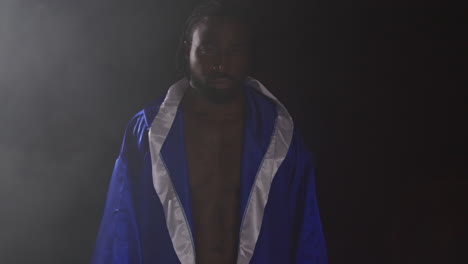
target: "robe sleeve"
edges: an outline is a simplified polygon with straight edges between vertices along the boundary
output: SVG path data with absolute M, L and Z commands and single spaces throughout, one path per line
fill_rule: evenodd
M 316 195 L 315 178 L 315 171 L 311 152 L 307 149 L 302 140 L 299 140 L 297 163 L 297 168 L 296 173 L 303 177 L 301 180 L 302 184 L 299 200 L 300 200 L 298 210 L 300 210 L 299 230 L 296 253 L 295 262 L 297 264 L 324 264 L 328 263 L 325 240 L 322 228 Z
M 98 233 L 93 255 L 91 261 L 92 264 L 136 264 L 140 263 L 140 252 L 139 239 L 133 200 L 131 184 L 131 178 L 135 176 L 129 160 L 134 159 L 135 153 L 131 151 L 134 138 L 132 134 L 131 124 L 128 126 L 125 134 L 120 153 L 115 163 L 108 190 L 104 211 Z

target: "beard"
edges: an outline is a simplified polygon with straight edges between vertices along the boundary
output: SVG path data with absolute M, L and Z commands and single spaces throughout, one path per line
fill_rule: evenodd
M 228 104 L 235 100 L 240 92 L 244 79 L 240 80 L 234 78 L 221 73 L 217 73 L 211 74 L 204 80 L 195 75 L 196 74 L 190 73 L 190 81 L 193 87 L 195 88 L 209 101 L 216 104 Z M 210 81 L 217 79 L 218 78 L 223 78 L 231 80 L 232 85 L 223 89 L 219 89 L 209 84 Z

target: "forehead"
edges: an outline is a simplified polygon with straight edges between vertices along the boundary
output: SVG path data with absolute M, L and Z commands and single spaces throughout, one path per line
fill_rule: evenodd
M 206 17 L 202 18 L 200 22 L 195 25 L 193 29 L 192 40 L 194 42 L 203 42 L 224 43 L 243 42 L 247 42 L 249 38 L 249 30 L 247 24 L 243 23 L 237 19 L 228 17 Z

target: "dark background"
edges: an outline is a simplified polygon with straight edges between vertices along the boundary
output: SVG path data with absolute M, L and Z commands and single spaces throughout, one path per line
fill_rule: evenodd
M 465 60 L 467 39 L 463 9 L 428 1 L 259 1 L 250 1 L 260 29 L 256 63 L 251 75 L 264 83 L 289 109 L 309 146 L 316 155 L 318 196 L 331 263 L 463 263 L 462 238 L 466 237 L 466 194 L 467 187 L 465 114 L 463 109 L 466 74 Z M 175 51 L 185 18 L 196 1 L 182 0 L 100 0 L 67 1 L 63 0 L 0 0 L 0 263 L 88 263 L 100 221 L 108 183 L 126 124 L 137 111 L 160 95 L 181 76 L 174 69 Z

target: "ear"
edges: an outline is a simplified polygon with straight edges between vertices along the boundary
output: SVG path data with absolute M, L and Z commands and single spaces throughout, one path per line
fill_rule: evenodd
M 185 40 L 184 39 L 183 43 L 185 54 L 188 56 L 189 53 L 191 48 L 191 43 L 189 41 Z

